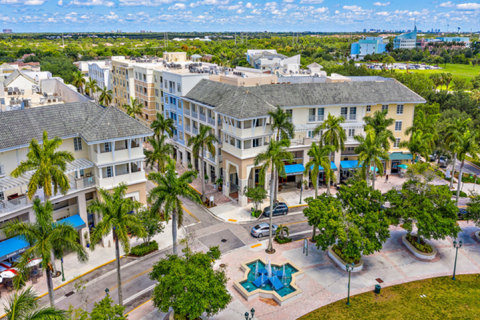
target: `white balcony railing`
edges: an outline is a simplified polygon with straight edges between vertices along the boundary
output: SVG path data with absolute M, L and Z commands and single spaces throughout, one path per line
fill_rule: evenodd
M 19 209 L 26 206 L 30 204 L 30 202 L 25 194 L 15 199 L 6 201 L 0 201 L 0 213 L 5 213 Z
M 215 125 L 215 119 L 209 117 L 208 119 L 208 123 L 212 125 Z
M 206 122 L 206 115 L 201 113 L 200 114 L 200 118 L 198 118 L 202 121 Z
M 357 119 L 356 114 L 350 114 L 349 116 L 349 120 L 356 120 Z
M 317 121 L 324 121 L 324 115 L 317 115 Z
M 309 121 L 315 121 L 315 115 L 309 115 Z
M 190 109 L 184 109 L 184 113 L 187 115 L 190 115 Z
M 191 132 L 191 126 L 190 125 L 186 125 L 185 127 L 187 132 Z
M 192 117 L 197 118 L 198 118 L 198 115 L 196 111 L 192 111 Z
M 198 135 L 198 128 L 193 127 L 192 129 L 192 133 L 196 135 L 197 133 Z

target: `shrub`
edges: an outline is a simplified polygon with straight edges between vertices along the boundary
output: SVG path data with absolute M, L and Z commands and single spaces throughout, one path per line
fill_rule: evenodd
M 254 208 L 252 208 L 251 212 L 253 217 L 257 218 L 260 217 L 261 213 L 262 215 L 262 210 L 254 210 Z
M 460 191 L 460 197 L 467 197 L 467 194 L 465 193 L 466 192 Z M 457 191 L 456 190 L 452 190 L 452 195 L 455 196 L 456 196 Z
M 150 241 L 152 242 L 147 243 L 143 243 L 139 245 L 132 247 L 130 251 L 130 255 L 136 256 L 139 257 L 143 256 L 158 249 L 158 243 L 154 240 Z
M 332 246 L 332 250 L 345 262 L 348 264 L 354 263 L 355 264 L 359 263 L 361 261 L 359 260 L 355 261 L 355 260 L 344 256 L 344 255 L 341 248 L 335 244 L 335 245 Z
M 418 250 L 424 253 L 429 253 L 433 252 L 433 249 L 430 244 L 427 243 L 422 240 L 421 239 L 419 244 L 417 241 L 417 237 L 410 234 L 409 235 L 408 233 L 406 238 L 409 242 L 411 244 Z
M 282 244 L 288 243 L 293 241 L 292 238 L 285 237 L 282 239 L 277 235 L 274 239 L 277 243 Z

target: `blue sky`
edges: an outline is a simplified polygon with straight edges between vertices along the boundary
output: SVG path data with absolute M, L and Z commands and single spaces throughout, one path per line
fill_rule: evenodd
M 393 0 L 359 0 L 353 1 L 315 0 L 247 0 L 242 1 L 230 0 L 129 0 L 0 0 L 0 29 L 11 28 L 16 32 L 56 32 L 95 31 L 100 32 L 113 30 L 132 31 L 144 30 L 161 31 L 321 31 L 331 32 L 338 31 L 359 31 L 365 29 L 411 29 L 416 18 L 418 28 L 424 30 L 432 28 L 446 30 L 449 23 L 449 31 L 461 27 L 463 31 L 480 30 L 480 0 L 455 1 Z

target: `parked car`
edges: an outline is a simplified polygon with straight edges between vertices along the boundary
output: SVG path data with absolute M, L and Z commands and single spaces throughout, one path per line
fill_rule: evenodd
M 274 209 L 273 212 L 273 216 L 282 215 L 286 215 L 288 212 L 288 206 L 283 202 L 278 202 L 273 205 Z M 265 208 L 263 214 L 265 217 L 269 217 L 270 215 L 270 208 L 269 206 Z
M 269 224 L 267 223 L 261 223 L 257 225 L 253 227 L 252 226 L 251 233 L 254 237 L 261 238 L 269 235 Z M 272 224 L 272 235 L 275 235 L 276 231 L 278 227 L 276 224 Z
M 458 216 L 457 219 L 460 220 L 465 220 L 466 216 L 468 213 L 468 211 L 464 208 L 459 208 L 457 215 Z

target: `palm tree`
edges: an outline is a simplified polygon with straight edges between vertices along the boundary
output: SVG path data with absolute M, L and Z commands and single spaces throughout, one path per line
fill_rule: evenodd
M 197 159 L 201 159 L 200 166 L 200 171 L 202 183 L 202 202 L 205 202 L 205 184 L 204 161 L 205 151 L 207 150 L 213 155 L 215 155 L 215 148 L 214 143 L 218 142 L 217 138 L 211 132 L 212 128 L 210 126 L 200 125 L 199 131 L 197 135 L 189 138 L 188 142 L 188 146 L 191 147 L 193 156 Z
M 426 160 L 432 151 L 431 146 L 432 143 L 430 141 L 433 139 L 432 134 L 426 134 L 419 130 L 411 135 L 409 141 L 405 141 L 401 142 L 399 146 L 408 148 L 411 154 L 416 158 L 419 156 L 423 156 Z
M 157 172 L 165 172 L 165 165 L 170 157 L 174 151 L 173 145 L 166 143 L 167 136 L 163 135 L 156 139 L 153 137 L 149 138 L 148 140 L 153 150 L 144 150 L 146 165 L 153 169 L 154 165 L 157 164 Z
M 284 140 L 276 141 L 271 139 L 266 151 L 260 153 L 255 157 L 254 162 L 255 168 L 261 164 L 262 164 L 260 171 L 261 182 L 264 186 L 266 174 L 271 168 L 270 191 L 270 209 L 269 222 L 270 226 L 269 231 L 269 243 L 266 252 L 269 253 L 274 253 L 272 238 L 272 228 L 273 206 L 273 198 L 275 182 L 274 179 L 276 171 L 282 177 L 286 177 L 284 161 L 292 161 L 293 157 L 292 153 L 288 152 L 287 149 L 290 145 L 290 140 Z
M 89 77 L 88 80 L 85 85 L 85 92 L 92 98 L 94 98 L 93 94 L 97 91 L 98 87 L 98 84 L 96 80 Z
M 73 73 L 73 79 L 72 83 L 79 91 L 79 92 L 83 94 L 84 90 L 83 89 L 84 84 L 85 86 L 86 81 L 81 71 L 80 70 Z
M 454 154 L 454 157 L 452 169 L 452 177 L 450 181 L 450 190 L 453 186 L 454 175 L 457 157 L 457 153 L 448 146 L 456 143 L 460 138 L 468 129 L 472 120 L 471 118 L 466 119 L 462 121 L 460 118 L 455 118 L 453 124 L 447 126 L 446 131 L 445 141 L 447 148 L 451 150 Z
M 375 189 L 375 177 L 377 166 L 380 173 L 382 177 L 384 169 L 383 166 L 382 159 L 387 159 L 389 156 L 383 147 L 383 141 L 385 140 L 381 135 L 380 137 L 375 134 L 375 130 L 371 127 L 366 133 L 366 137 L 360 136 L 361 135 L 354 136 L 355 140 L 359 142 L 359 146 L 355 148 L 355 151 L 358 155 L 358 161 L 362 167 L 362 174 L 366 176 L 367 186 L 368 182 L 370 173 L 371 165 L 373 162 L 375 165 L 373 175 L 372 188 Z
M 346 147 L 344 145 L 346 138 L 345 130 L 340 125 L 346 121 L 343 117 L 337 117 L 333 116 L 329 113 L 326 120 L 323 123 L 316 127 L 313 134 L 315 135 L 321 134 L 320 141 L 325 145 L 329 145 L 333 147 L 331 154 L 331 161 L 333 161 L 334 153 L 344 149 Z M 330 189 L 330 181 L 328 184 L 328 189 Z
M 51 306 L 54 307 L 54 292 L 52 278 L 52 272 L 55 272 L 54 265 L 54 257 L 53 252 L 62 252 L 65 250 L 76 253 L 78 261 L 85 262 L 88 260 L 88 254 L 85 249 L 79 242 L 78 232 L 74 229 L 72 225 L 60 221 L 55 223 L 53 220 L 53 205 L 48 199 L 43 206 L 38 198 L 33 201 L 33 208 L 36 218 L 36 222 L 22 222 L 17 220 L 7 222 L 2 229 L 4 233 L 7 237 L 14 237 L 18 236 L 28 242 L 30 246 L 24 253 L 18 265 L 20 270 L 24 270 L 30 259 L 33 257 L 42 259 L 42 268 L 46 271 L 49 296 Z
M 279 225 L 276 231 L 276 236 L 278 236 L 282 241 L 284 238 L 284 232 L 287 236 L 288 237 L 289 235 L 289 230 L 288 226 L 283 225 Z
M 138 100 L 132 97 L 130 98 L 131 100 L 130 105 L 124 105 L 123 107 L 126 111 L 127 114 L 133 118 L 136 118 L 137 115 L 140 116 L 143 114 L 143 104 L 139 103 Z
M 448 89 L 449 85 L 453 79 L 453 75 L 450 73 L 443 73 L 441 74 L 442 78 L 442 83 L 446 85 L 446 90 L 448 93 Z
M 108 89 L 107 87 L 102 88 L 104 89 L 99 88 L 100 95 L 99 98 L 99 103 L 105 106 L 109 106 L 113 98 L 113 91 Z
M 179 226 L 182 225 L 183 219 L 182 199 L 184 198 L 189 199 L 201 205 L 202 201 L 199 195 L 188 183 L 197 177 L 197 172 L 193 170 L 187 170 L 180 176 L 175 172 L 176 164 L 173 159 L 169 159 L 168 161 L 166 173 L 154 172 L 149 173 L 148 179 L 157 185 L 149 191 L 148 198 L 148 202 L 152 204 L 152 210 L 159 213 L 163 205 L 164 209 L 164 217 L 167 221 L 171 216 L 172 220 L 173 250 L 173 254 L 177 254 L 177 219 Z
M 154 132 L 154 133 L 157 138 L 162 135 L 166 133 L 171 137 L 173 136 L 173 133 L 175 129 L 174 122 L 174 120 L 170 118 L 165 118 L 163 114 L 162 114 L 158 112 L 156 114 L 156 119 L 152 122 L 150 127 Z
M 461 135 L 456 142 L 453 142 L 451 147 L 456 151 L 458 158 L 461 162 L 458 180 L 456 200 L 458 206 L 458 202 L 460 193 L 460 188 L 462 181 L 462 177 L 464 164 L 466 155 L 469 154 L 476 160 L 478 161 L 479 157 L 478 158 L 478 153 L 480 150 L 478 139 L 479 138 L 478 133 L 468 130 Z M 451 179 L 453 180 L 454 175 Z
M 328 145 L 324 147 L 320 142 L 318 145 L 312 142 L 311 148 L 308 152 L 308 156 L 313 159 L 309 160 L 307 164 L 304 172 L 304 176 L 307 176 L 310 171 L 311 171 L 312 182 L 314 186 L 315 190 L 315 199 L 317 198 L 319 181 L 320 167 L 323 168 L 326 180 L 328 183 L 333 177 L 333 171 L 331 168 L 330 152 L 331 154 L 333 147 Z M 327 188 L 327 194 L 330 194 L 330 190 Z
M 268 114 L 272 119 L 272 123 L 271 128 L 274 133 L 276 130 L 276 141 L 280 141 L 280 139 L 289 139 L 294 137 L 294 126 L 292 122 L 291 114 L 284 111 L 278 106 L 275 112 L 269 111 Z M 278 176 L 275 176 L 274 179 L 275 183 L 274 194 L 274 200 L 277 201 L 278 185 Z
M 31 200 L 39 187 L 43 189 L 45 200 L 58 192 L 59 187 L 63 194 L 67 193 L 70 187 L 69 180 L 65 173 L 67 163 L 73 161 L 74 157 L 72 153 L 67 151 L 55 151 L 62 144 L 62 140 L 58 136 L 51 140 L 48 139 L 48 134 L 45 130 L 43 133 L 43 142 L 41 145 L 36 139 L 32 139 L 29 146 L 26 160 L 21 161 L 20 165 L 11 173 L 12 177 L 17 178 L 28 171 L 35 170 L 35 172 L 31 177 L 28 186 L 28 196 Z M 53 193 L 52 191 L 53 184 Z
M 121 244 L 126 254 L 130 251 L 130 243 L 128 233 L 131 232 L 140 238 L 145 236 L 146 233 L 139 219 L 134 215 L 130 213 L 139 208 L 140 204 L 132 199 L 124 199 L 128 186 L 122 183 L 110 191 L 101 188 L 98 191 L 100 198 L 92 201 L 88 208 L 88 212 L 97 213 L 101 213 L 102 219 L 95 227 L 91 236 L 91 250 L 93 251 L 96 245 L 103 237 L 107 236 L 112 232 L 115 245 L 118 293 L 119 304 L 123 306 L 123 299 L 121 283 L 120 262 L 120 249 L 119 245 Z
M 4 306 L 7 320 L 43 320 L 47 319 L 52 320 L 60 320 L 67 319 L 67 315 L 65 310 L 58 309 L 54 307 L 45 307 L 39 308 L 37 300 L 39 296 L 31 286 L 20 292 L 18 290 L 7 298 L 7 302 Z
M 432 151 L 435 147 L 435 143 L 438 139 L 437 128 L 436 124 L 441 114 L 432 114 L 428 115 L 422 110 L 418 110 L 414 118 L 413 126 L 406 129 L 405 134 L 409 135 L 419 130 L 423 132 L 428 133 L 432 135 L 432 139 L 430 140 Z

